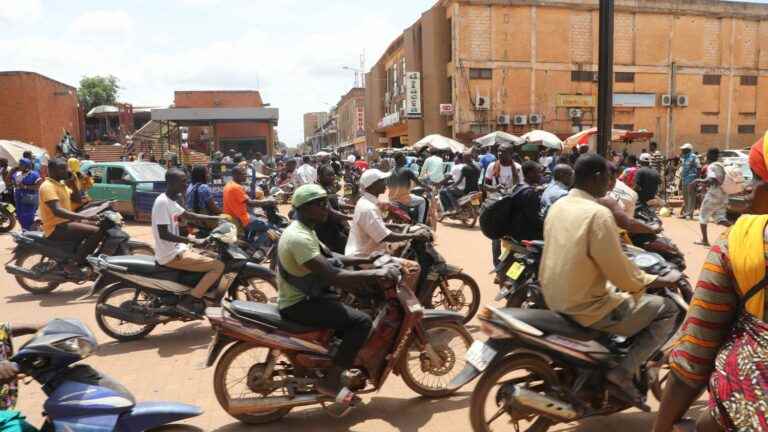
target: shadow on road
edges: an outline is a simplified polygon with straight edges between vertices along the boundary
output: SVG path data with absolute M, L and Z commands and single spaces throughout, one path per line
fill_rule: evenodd
M 464 392 L 447 399 L 408 398 L 373 397 L 365 404 L 353 410 L 346 416 L 342 418 L 334 418 L 325 413 L 323 408 L 313 408 L 291 413 L 280 421 L 271 424 L 259 426 L 259 430 L 265 432 L 282 432 L 288 430 L 316 431 L 343 430 L 354 430 L 355 426 L 371 420 L 381 420 L 402 432 L 415 432 L 426 426 L 434 414 L 451 411 L 467 409 L 469 405 L 469 392 Z M 254 426 L 237 422 L 216 429 L 211 432 L 244 432 L 253 430 Z M 467 416 L 466 421 L 465 429 L 469 430 L 469 421 Z
M 39 306 L 44 307 L 55 307 L 74 304 L 91 303 L 95 303 L 98 297 L 97 295 L 89 298 L 80 300 L 88 291 L 91 287 L 91 283 L 87 285 L 74 288 L 68 286 L 60 287 L 48 294 L 40 294 L 24 293 L 5 297 L 6 303 L 21 303 L 35 301 L 39 301 Z
M 169 332 L 155 335 L 151 334 L 142 340 L 127 342 L 121 342 L 113 341 L 100 344 L 96 356 L 103 357 L 133 353 L 141 351 L 156 350 L 159 357 L 170 357 L 187 354 L 207 347 L 213 335 L 212 329 L 200 322 L 195 322 Z
M 616 430 L 617 425 L 621 425 L 621 432 L 646 432 L 651 430 L 657 416 L 656 412 L 647 413 L 643 412 L 623 412 L 608 416 L 596 417 L 584 420 L 573 426 L 561 430 L 571 432 L 583 432 L 603 430 Z M 688 417 L 697 419 L 701 413 L 707 409 L 705 401 L 698 401 L 692 405 L 692 407 L 687 414 Z

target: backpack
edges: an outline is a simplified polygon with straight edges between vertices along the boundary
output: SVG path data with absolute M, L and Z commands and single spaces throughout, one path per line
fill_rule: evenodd
M 743 192 L 745 187 L 745 179 L 742 170 L 736 165 L 730 165 L 726 166 L 719 162 L 715 164 L 724 170 L 725 173 L 723 182 L 721 186 L 724 192 L 728 194 L 737 194 Z
M 504 237 L 511 237 L 517 239 L 521 239 L 521 237 L 526 237 L 530 230 L 530 221 L 525 220 L 525 216 L 521 210 L 526 204 L 523 193 L 532 188 L 526 185 L 516 185 L 511 191 L 504 193 L 499 192 L 491 194 L 483 203 L 480 210 L 480 227 L 484 235 L 489 238 L 495 240 Z M 540 206 L 540 200 L 536 201 Z

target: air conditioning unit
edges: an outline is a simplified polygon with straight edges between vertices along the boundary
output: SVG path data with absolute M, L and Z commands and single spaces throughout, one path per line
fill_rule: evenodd
M 568 111 L 568 115 L 570 119 L 578 119 L 582 117 L 583 116 L 583 112 L 581 109 L 577 108 L 570 108 Z
M 497 124 L 500 125 L 509 125 L 511 120 L 511 119 L 510 115 L 505 114 L 497 117 Z
M 538 113 L 533 113 L 529 116 L 528 120 L 531 125 L 541 125 L 543 121 L 543 117 L 542 114 Z
M 676 98 L 676 105 L 680 107 L 687 107 L 689 104 L 689 99 L 687 95 L 677 95 Z
M 475 110 L 482 111 L 480 110 L 485 111 L 490 110 L 491 101 L 489 96 L 482 96 L 478 95 L 476 98 L 475 103 Z
M 527 124 L 527 116 L 523 115 L 515 115 L 513 119 L 513 124 L 517 126 L 522 126 Z
M 672 105 L 672 96 L 668 94 L 665 94 L 661 95 L 661 105 L 667 107 L 668 107 Z

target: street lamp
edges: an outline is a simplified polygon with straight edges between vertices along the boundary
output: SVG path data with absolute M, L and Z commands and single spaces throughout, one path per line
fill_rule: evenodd
M 364 70 L 359 68 L 356 68 L 348 66 L 341 66 L 342 70 L 346 70 L 353 71 L 355 74 L 355 87 L 360 87 L 364 88 L 365 86 L 365 79 Z

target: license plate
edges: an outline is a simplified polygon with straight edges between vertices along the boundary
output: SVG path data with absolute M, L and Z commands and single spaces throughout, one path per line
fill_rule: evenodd
M 480 197 L 474 197 L 473 199 L 472 197 L 471 203 L 474 205 L 479 206 L 481 203 Z
M 506 273 L 506 276 L 512 280 L 517 280 L 525 269 L 525 266 L 519 262 L 515 261 L 510 267 Z
M 483 342 L 475 340 L 466 354 L 466 361 L 469 363 L 481 372 L 485 370 L 498 352 Z

